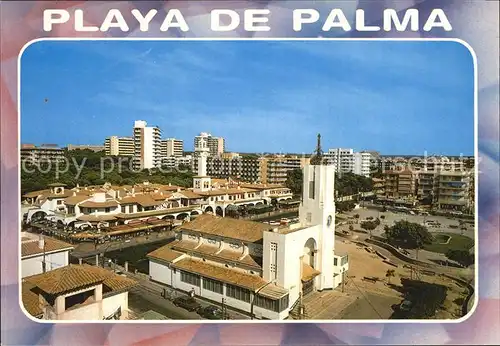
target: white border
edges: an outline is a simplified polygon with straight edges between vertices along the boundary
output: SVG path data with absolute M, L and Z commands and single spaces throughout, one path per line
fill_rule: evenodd
M 24 314 L 34 322 L 45 324 L 75 324 L 79 323 L 132 324 L 260 324 L 276 323 L 283 324 L 307 323 L 316 324 L 339 323 L 343 324 L 352 323 L 375 323 L 406 324 L 411 323 L 438 324 L 442 323 L 453 324 L 464 322 L 473 315 L 477 307 L 479 299 L 479 275 L 478 202 L 478 179 L 479 175 L 478 135 L 478 70 L 476 53 L 466 41 L 456 38 L 325 38 L 321 37 L 315 38 L 281 38 L 277 37 L 241 38 L 148 38 L 84 38 L 40 38 L 29 41 L 21 49 L 18 58 L 17 96 L 18 110 L 18 164 L 20 160 L 20 151 L 21 145 L 20 130 L 21 94 L 20 90 L 21 76 L 21 59 L 24 52 L 30 45 L 42 41 L 420 41 L 453 42 L 459 43 L 468 49 L 473 59 L 474 69 L 474 148 L 475 170 L 475 198 L 474 202 L 475 210 L 475 265 L 474 304 L 469 312 L 461 318 L 452 320 L 405 320 L 287 320 L 167 320 L 163 322 L 143 320 L 42 320 L 34 318 L 26 311 L 22 302 L 22 285 L 19 284 L 18 292 L 19 305 Z M 19 282 L 20 284 L 22 279 L 20 260 L 18 264 Z M 21 258 L 21 243 L 19 240 L 18 251 L 18 258 Z M 18 172 L 19 188 L 21 183 L 21 168 Z M 18 209 L 21 205 L 20 193 L 17 198 Z M 18 222 L 20 229 L 22 220 Z M 20 217 L 20 209 L 17 216 Z

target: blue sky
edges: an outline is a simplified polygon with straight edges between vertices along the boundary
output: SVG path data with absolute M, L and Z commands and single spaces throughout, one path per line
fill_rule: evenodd
M 474 151 L 473 59 L 467 48 L 456 42 L 376 41 L 55 41 L 40 41 L 26 48 L 21 60 L 21 139 L 22 143 L 99 144 L 109 135 L 132 136 L 133 120 L 146 120 L 148 124 L 160 126 L 164 137 L 175 137 L 185 140 L 185 150 L 192 150 L 194 136 L 203 131 L 225 137 L 227 150 L 239 152 L 284 152 L 309 153 L 314 150 L 317 132 L 322 133 L 323 149 L 345 147 L 360 150 L 377 150 L 384 154 L 413 154 L 472 155 Z

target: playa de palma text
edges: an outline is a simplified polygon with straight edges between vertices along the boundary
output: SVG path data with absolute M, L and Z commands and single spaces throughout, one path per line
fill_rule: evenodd
M 429 31 L 436 29 L 451 31 L 452 27 L 443 9 L 434 9 L 430 11 L 427 17 L 422 18 L 418 9 L 410 9 L 398 12 L 393 9 L 385 9 L 382 14 L 381 26 L 369 25 L 365 19 L 365 11 L 361 9 L 356 10 L 354 16 L 354 22 L 350 23 L 344 11 L 340 9 L 333 9 L 328 13 L 323 15 L 315 9 L 295 9 L 292 13 L 291 24 L 294 31 L 298 32 L 310 25 L 321 24 L 324 32 L 336 30 L 365 32 L 382 31 Z M 119 9 L 112 9 L 108 11 L 102 22 L 96 23 L 94 18 L 87 18 L 84 11 L 80 9 L 72 11 L 61 9 L 46 9 L 43 15 L 43 29 L 47 32 L 52 31 L 55 27 L 72 23 L 76 32 L 106 32 L 112 29 L 118 29 L 124 32 L 130 31 L 130 27 L 136 28 L 143 32 L 148 32 L 153 21 L 161 21 L 160 31 L 164 32 L 173 29 L 188 32 L 191 28 L 180 10 L 174 8 L 160 14 L 155 8 L 145 13 L 135 9 L 124 15 Z M 226 32 L 243 29 L 250 32 L 263 32 L 272 30 L 269 21 L 272 12 L 268 9 L 247 9 L 241 13 L 228 9 L 215 9 L 210 12 L 207 24 L 213 32 Z M 281 21 L 278 25 L 284 25 Z

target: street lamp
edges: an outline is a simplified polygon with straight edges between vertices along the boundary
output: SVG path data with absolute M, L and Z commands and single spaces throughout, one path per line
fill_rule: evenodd
M 255 319 L 254 318 L 254 304 L 256 296 L 260 291 L 269 285 L 275 282 L 277 280 L 275 279 L 272 280 L 264 285 L 258 289 L 253 293 L 251 301 L 250 310 L 251 320 Z

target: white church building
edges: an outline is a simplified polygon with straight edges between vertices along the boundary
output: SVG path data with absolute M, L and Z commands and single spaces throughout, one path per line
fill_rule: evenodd
M 259 319 L 281 320 L 286 318 L 302 297 L 315 291 L 336 289 L 341 283 L 348 269 L 348 256 L 335 254 L 335 218 L 334 187 L 335 171 L 333 166 L 321 165 L 306 165 L 303 171 L 304 180 L 302 201 L 299 210 L 299 223 L 290 226 L 273 228 L 268 224 L 204 214 L 199 216 L 193 221 L 185 223 L 176 230 L 176 239 L 171 243 L 148 254 L 150 279 L 193 295 L 210 300 L 217 304 L 224 304 Z M 195 179 L 195 190 L 209 189 L 210 183 L 201 168 L 200 176 Z M 199 166 L 203 167 L 207 155 L 199 155 Z

